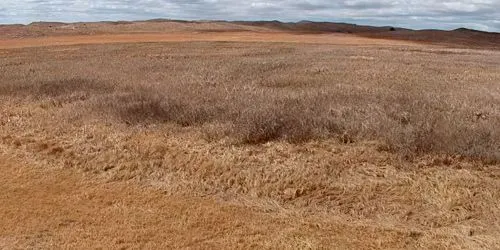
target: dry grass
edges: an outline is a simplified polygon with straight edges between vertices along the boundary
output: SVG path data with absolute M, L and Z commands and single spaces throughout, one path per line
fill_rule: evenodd
M 317 220 L 319 229 L 309 229 L 307 235 L 285 232 L 274 239 L 264 238 L 268 247 L 317 248 L 332 246 L 329 238 L 339 239 L 340 247 L 363 247 L 494 248 L 499 246 L 498 174 L 500 155 L 500 88 L 500 53 L 475 50 L 461 50 L 431 47 L 372 46 L 366 47 L 292 44 L 195 42 L 191 43 L 99 45 L 55 48 L 30 48 L 8 51 L 8 56 L 0 58 L 1 146 L 11 157 L 44 168 L 48 166 L 81 170 L 93 177 L 113 181 L 135 180 L 162 190 L 168 195 L 216 197 L 243 209 L 272 214 L 291 222 L 287 227 L 300 228 L 302 217 L 312 228 Z M 325 227 L 330 229 L 325 235 L 319 232 Z M 231 244 L 219 241 L 218 246 Z
M 385 143 L 385 149 L 400 152 L 408 158 L 430 153 L 469 157 L 492 163 L 500 161 L 500 117 L 497 108 L 500 104 L 496 83 L 499 79 L 494 65 L 480 61 L 482 55 L 473 52 L 467 55 L 451 53 L 436 59 L 424 53 L 413 52 L 412 58 L 405 58 L 406 51 L 363 50 L 364 57 L 358 57 L 357 51 L 349 48 L 333 49 L 321 47 L 274 45 L 268 47 L 216 44 L 222 54 L 213 54 L 207 42 L 191 46 L 173 46 L 183 52 L 176 55 L 163 51 L 162 46 L 153 46 L 146 56 L 140 55 L 125 60 L 117 53 L 113 66 L 93 66 L 99 58 L 79 66 L 89 72 L 79 69 L 66 75 L 54 74 L 51 79 L 37 78 L 36 68 L 24 69 L 23 82 L 9 81 L 0 86 L 1 94 L 11 96 L 28 95 L 37 99 L 48 98 L 63 102 L 91 98 L 95 113 L 105 112 L 129 124 L 169 122 L 183 126 L 224 125 L 215 131 L 205 130 L 207 138 L 218 139 L 226 135 L 238 143 L 263 143 L 274 140 L 285 140 L 291 142 L 302 142 L 314 139 L 335 138 L 345 142 L 377 140 Z M 480 59 L 471 63 L 447 63 L 444 67 L 437 64 L 456 59 L 467 60 Z M 88 77 L 97 74 L 106 75 L 106 80 Z M 117 76 L 122 69 L 131 73 L 124 76 Z M 140 50 L 123 53 L 144 53 Z M 106 47 L 98 47 L 105 54 Z M 130 74 L 136 76 L 124 80 Z M 81 56 L 87 52 L 74 53 Z M 43 72 L 51 69 L 37 69 Z

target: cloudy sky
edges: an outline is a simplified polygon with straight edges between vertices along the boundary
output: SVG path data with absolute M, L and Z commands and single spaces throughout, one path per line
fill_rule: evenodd
M 181 19 L 268 20 L 293 21 L 307 20 L 320 21 L 349 22 L 358 24 L 387 25 L 420 29 L 427 28 L 452 29 L 460 27 L 465 27 L 488 31 L 500 32 L 500 0 L 349 0 L 333 0 L 327 1 L 311 0 L 175 0 L 0 0 L 0 23 L 29 23 L 35 21 L 62 21 L 66 22 L 79 21 L 122 20 L 136 20 L 158 18 Z

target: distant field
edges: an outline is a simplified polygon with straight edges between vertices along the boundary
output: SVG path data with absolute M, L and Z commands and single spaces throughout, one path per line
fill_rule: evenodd
M 0 196 L 0 248 L 104 247 L 287 248 L 442 248 L 495 249 L 500 245 L 500 51 L 458 48 L 341 34 L 308 34 L 282 33 L 263 29 L 244 31 L 233 23 L 233 30 L 195 33 L 196 26 L 170 33 L 117 34 L 107 33 L 11 37 L 0 38 L 0 170 L 5 173 L 0 179 L 3 192 Z
M 125 43 L 141 43 L 148 42 L 152 43 L 165 42 L 180 42 L 187 41 L 191 42 L 200 41 L 237 42 L 249 42 L 290 43 L 323 44 L 350 45 L 413 45 L 418 45 L 415 43 L 404 41 L 396 41 L 384 39 L 374 39 L 342 34 L 324 34 L 320 35 L 306 34 L 298 34 L 267 32 L 213 32 L 193 33 L 179 32 L 177 33 L 153 33 L 131 34 L 112 34 L 90 35 L 54 36 L 19 39 L 8 39 L 0 40 L 0 49 L 9 49 L 31 47 L 39 47 L 55 45 L 73 45 L 96 44 Z

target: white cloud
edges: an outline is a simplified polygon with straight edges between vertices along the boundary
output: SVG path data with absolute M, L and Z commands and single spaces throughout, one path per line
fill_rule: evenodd
M 81 0 L 0 0 L 0 23 L 28 23 L 34 21 L 67 21 L 132 20 L 156 18 L 189 19 L 265 20 L 299 21 L 304 20 L 354 22 L 364 24 L 402 26 L 413 28 L 442 28 L 449 29 L 463 26 L 492 31 L 500 31 L 500 0 L 360 0 L 333 0 L 329 1 L 313 0 L 232 0 Z

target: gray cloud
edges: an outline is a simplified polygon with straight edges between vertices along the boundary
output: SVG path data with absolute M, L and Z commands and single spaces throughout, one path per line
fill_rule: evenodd
M 461 27 L 466 27 L 490 31 L 500 31 L 500 0 L 340 0 L 333 0 L 329 1 L 319 0 L 253 0 L 247 1 L 237 0 L 88 0 L 0 0 L 0 23 L 27 23 L 35 21 L 67 21 L 132 20 L 158 18 L 187 19 L 263 20 L 297 21 L 301 20 L 351 22 L 363 24 L 402 26 L 412 28 L 434 28 L 451 29 Z
M 318 10 L 331 8 L 333 6 L 326 4 L 316 3 L 312 3 L 308 1 L 302 1 L 300 2 L 294 2 L 290 4 L 290 7 L 306 11 L 314 11 Z
M 367 9 L 365 10 L 374 9 L 381 9 L 390 8 L 396 5 L 395 1 L 371 1 L 361 0 L 363 1 L 357 0 L 350 0 L 342 2 L 345 8 L 358 9 L 362 10 Z

